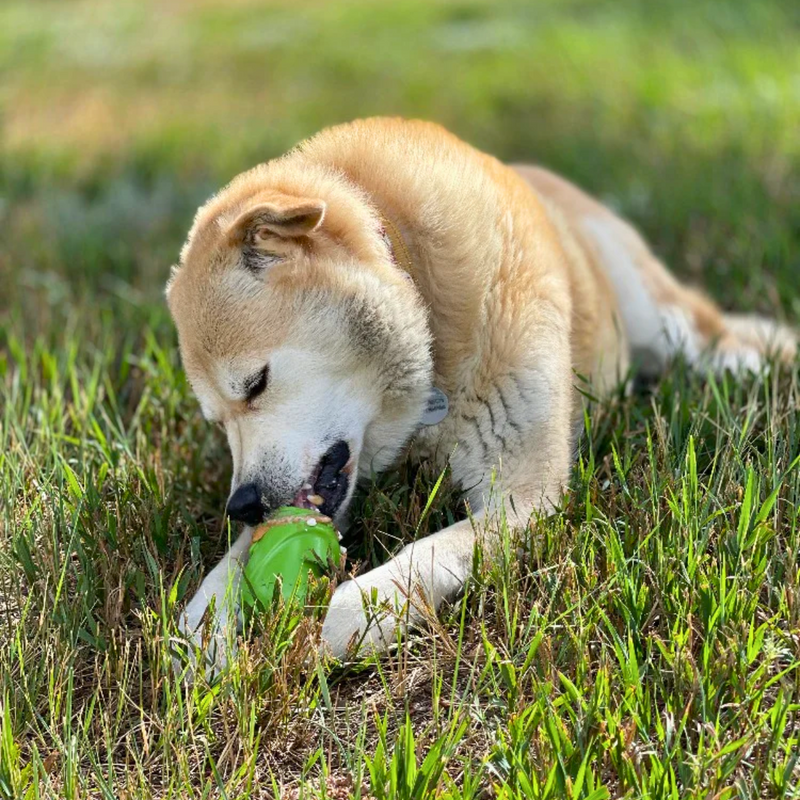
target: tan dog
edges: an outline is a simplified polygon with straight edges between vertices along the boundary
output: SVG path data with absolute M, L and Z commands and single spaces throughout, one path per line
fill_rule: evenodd
M 449 464 L 477 519 L 485 516 L 504 498 L 511 521 L 525 526 L 533 510 L 549 511 L 560 499 L 568 478 L 576 424 L 581 412 L 576 375 L 590 376 L 599 392 L 617 386 L 634 366 L 655 373 L 679 351 L 700 367 L 758 370 L 768 349 L 783 359 L 793 359 L 797 344 L 793 332 L 760 318 L 723 315 L 708 299 L 678 283 L 655 258 L 634 228 L 573 186 L 541 168 L 504 166 L 433 124 L 393 119 L 371 119 L 327 129 L 286 155 L 241 175 L 200 209 L 166 293 L 178 330 L 184 366 L 206 417 L 224 424 L 235 464 L 229 515 L 252 526 L 282 504 L 318 505 L 341 522 L 358 478 L 387 467 L 411 439 L 417 456 Z M 358 638 L 380 648 L 392 639 L 398 620 L 393 613 L 369 624 L 363 600 L 372 593 L 396 611 L 409 601 L 402 619 L 416 621 L 422 601 L 435 608 L 458 592 L 470 572 L 476 533 L 465 520 L 404 548 L 392 561 L 336 588 L 323 628 L 323 638 L 338 657 Z M 184 613 L 183 628 L 197 639 L 208 604 L 215 597 L 211 661 L 224 664 L 222 638 L 233 615 L 240 572 L 251 538 L 247 526 L 221 563 L 209 574 Z

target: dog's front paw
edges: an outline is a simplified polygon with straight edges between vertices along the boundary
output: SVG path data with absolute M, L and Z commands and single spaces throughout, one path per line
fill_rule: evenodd
M 205 598 L 195 596 L 180 616 L 177 627 L 181 635 L 174 648 L 173 667 L 177 675 L 187 683 L 192 683 L 200 679 L 213 680 L 223 672 L 229 661 L 236 654 L 236 625 L 232 618 L 232 610 L 226 604 L 217 609 L 205 602 Z
M 334 593 L 323 624 L 322 633 L 323 648 L 336 659 L 343 660 L 349 655 L 366 655 L 372 652 L 384 652 L 396 639 L 397 632 L 406 629 L 406 596 L 385 565 L 357 579 L 349 580 L 339 585 Z

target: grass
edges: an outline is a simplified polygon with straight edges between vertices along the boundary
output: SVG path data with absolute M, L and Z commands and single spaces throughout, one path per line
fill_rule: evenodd
M 408 648 L 360 669 L 329 671 L 313 654 L 318 618 L 285 608 L 268 618 L 219 685 L 181 689 L 168 659 L 174 615 L 227 545 L 221 516 L 231 469 L 221 434 L 204 424 L 182 374 L 161 290 L 197 204 L 234 173 L 283 150 L 323 125 L 372 112 L 432 117 L 505 159 L 539 160 L 562 171 L 631 217 L 682 277 L 703 284 L 725 305 L 799 320 L 800 184 L 800 18 L 795 2 L 613 2 L 335 2 L 29 2 L 9 0 L 0 7 L 1 124 L 0 219 L 0 798 L 306 797 L 439 798 L 800 797 L 800 430 L 798 369 L 774 369 L 759 382 L 694 376 L 678 363 L 651 389 L 590 406 L 572 488 L 559 513 L 524 532 L 503 530 L 506 554 L 495 564 L 478 557 L 468 592 Z M 358 496 L 353 546 L 366 564 L 381 560 L 399 542 L 445 524 L 456 508 L 457 492 L 445 486 L 423 514 L 437 476 L 403 463 Z

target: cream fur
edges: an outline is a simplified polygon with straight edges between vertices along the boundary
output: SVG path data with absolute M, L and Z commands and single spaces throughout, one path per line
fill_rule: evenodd
M 177 327 L 184 365 L 206 415 L 226 424 L 234 462 L 234 485 L 255 473 L 269 485 L 274 502 L 288 501 L 332 436 L 346 437 L 361 475 L 386 467 L 412 437 L 416 457 L 449 462 L 492 546 L 492 514 L 509 495 L 513 497 L 513 522 L 524 525 L 533 511 L 548 511 L 559 502 L 569 474 L 573 431 L 581 410 L 575 375 L 590 375 L 601 392 L 618 385 L 632 361 L 656 372 L 680 349 L 699 364 L 701 353 L 716 346 L 712 368 L 758 368 L 763 353 L 772 346 L 786 359 L 795 357 L 795 334 L 768 321 L 724 316 L 708 299 L 676 282 L 630 225 L 559 177 L 536 167 L 509 168 L 431 123 L 374 118 L 327 129 L 286 155 L 239 176 L 199 211 L 167 293 Z M 337 587 L 321 634 L 334 655 L 344 657 L 351 641 L 363 636 L 372 646 L 385 647 L 397 627 L 421 619 L 425 603 L 435 608 L 461 588 L 470 570 L 477 533 L 467 521 L 410 545 L 385 565 Z M 209 600 L 217 598 L 212 660 L 221 665 L 230 603 L 250 538 L 246 528 L 224 561 L 211 572 L 186 610 L 184 629 L 196 638 Z M 381 214 L 395 222 L 411 254 L 410 282 L 393 261 L 381 232 Z M 415 431 L 431 385 L 448 394 L 451 412 L 439 425 Z M 273 382 L 254 406 L 242 401 L 242 378 L 268 361 L 272 365 Z M 393 612 L 369 626 L 363 600 L 374 590 Z

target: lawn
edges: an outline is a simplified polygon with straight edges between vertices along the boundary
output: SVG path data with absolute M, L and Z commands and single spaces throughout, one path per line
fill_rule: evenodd
M 168 0 L 4 0 L 0 10 L 0 797 L 17 798 L 508 798 L 800 798 L 800 370 L 774 368 L 756 381 L 693 375 L 677 362 L 657 384 L 603 403 L 591 402 L 571 490 L 558 514 L 522 532 L 504 530 L 505 554 L 498 564 L 478 558 L 467 593 L 408 647 L 371 664 L 336 670 L 320 662 L 312 645 L 320 616 L 285 608 L 266 618 L 221 682 L 183 689 L 172 673 L 169 651 L 177 611 L 225 549 L 228 536 L 222 517 L 231 468 L 222 434 L 203 422 L 182 372 L 162 289 L 197 205 L 238 171 L 276 155 L 326 124 L 380 112 L 432 118 L 503 159 L 539 161 L 561 171 L 631 218 L 680 276 L 705 286 L 723 305 L 800 321 L 800 11 L 797 2 L 676 0 L 538 0 L 252 1 Z M 367 565 L 401 542 L 445 524 L 459 497 L 446 483 L 424 513 L 438 475 L 403 463 L 359 494 L 350 551 Z

